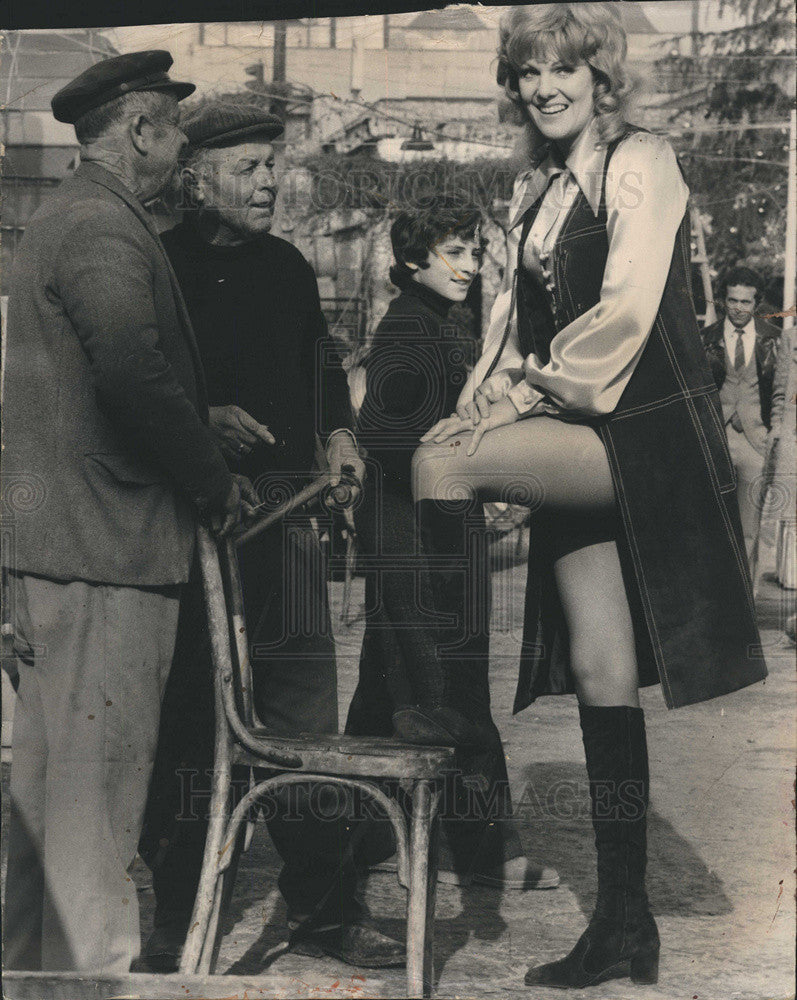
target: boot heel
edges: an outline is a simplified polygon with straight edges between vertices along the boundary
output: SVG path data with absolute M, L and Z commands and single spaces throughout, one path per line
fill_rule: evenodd
M 652 985 L 657 983 L 659 974 L 659 948 L 640 952 L 630 959 L 630 979 L 636 984 Z

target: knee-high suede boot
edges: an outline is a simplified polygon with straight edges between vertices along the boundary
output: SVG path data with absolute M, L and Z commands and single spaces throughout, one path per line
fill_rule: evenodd
M 595 909 L 589 924 L 571 952 L 564 959 L 530 969 L 525 978 L 525 984 L 564 988 L 581 988 L 615 978 L 630 977 L 634 983 L 651 984 L 657 981 L 660 942 L 655 922 L 650 912 L 645 887 L 646 851 L 646 817 L 649 794 L 649 778 L 644 716 L 642 709 L 624 706 L 608 707 L 580 706 L 580 717 L 586 757 L 597 852 L 598 894 Z

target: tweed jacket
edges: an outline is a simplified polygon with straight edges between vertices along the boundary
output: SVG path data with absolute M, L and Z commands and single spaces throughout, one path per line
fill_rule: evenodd
M 193 550 L 194 504 L 214 506 L 231 487 L 230 474 L 207 426 L 207 405 L 201 366 L 190 321 L 163 246 L 143 206 L 115 176 L 97 164 L 85 163 L 34 213 L 15 261 L 8 320 L 8 341 L 4 399 L 4 516 L 10 516 L 13 540 L 5 563 L 13 570 L 61 580 L 81 579 L 100 583 L 149 586 L 187 581 Z
M 779 328 L 763 319 L 756 317 L 754 322 L 756 331 L 755 352 L 761 415 L 762 421 L 769 431 L 771 425 L 772 393 L 775 367 L 779 340 L 781 333 Z M 718 390 L 722 389 L 726 376 L 727 361 L 724 340 L 724 318 L 702 329 L 701 335 L 709 362 Z

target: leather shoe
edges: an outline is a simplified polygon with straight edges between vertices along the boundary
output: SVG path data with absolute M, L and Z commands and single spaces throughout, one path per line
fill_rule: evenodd
M 338 959 L 349 965 L 360 968 L 387 968 L 400 967 L 406 965 L 406 950 L 404 944 L 383 934 L 374 928 L 358 921 L 331 928 L 321 928 L 304 933 L 289 947 L 293 953 L 313 957 L 327 955 Z
M 142 957 L 149 968 L 156 972 L 168 973 L 178 971 L 187 931 L 184 925 L 165 924 L 154 928 L 147 941 L 142 952 Z

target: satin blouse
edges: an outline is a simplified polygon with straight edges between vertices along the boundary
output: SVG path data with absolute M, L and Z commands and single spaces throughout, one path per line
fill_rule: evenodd
M 668 275 L 677 232 L 686 210 L 689 193 L 670 144 L 663 137 L 636 131 L 617 146 L 606 177 L 606 204 L 609 248 L 599 302 L 557 333 L 550 343 L 550 360 L 544 366 L 533 352 L 524 358 L 519 349 L 516 313 L 511 317 L 510 334 L 491 380 L 502 387 L 522 416 L 544 413 L 569 418 L 604 415 L 614 411 L 646 343 L 658 311 Z M 471 401 L 500 346 L 511 308 L 513 278 L 523 217 L 527 209 L 545 193 L 528 238 L 522 265 L 542 277 L 542 267 L 579 192 L 583 193 L 597 219 L 599 211 L 606 150 L 600 143 L 594 118 L 578 138 L 564 164 L 551 151 L 538 167 L 518 175 L 509 209 L 505 281 L 492 309 L 482 355 L 464 387 L 459 402 Z

